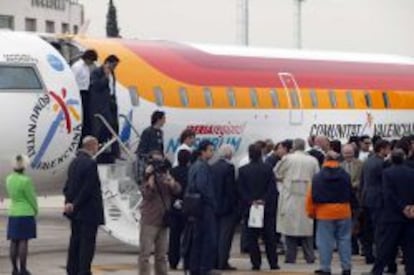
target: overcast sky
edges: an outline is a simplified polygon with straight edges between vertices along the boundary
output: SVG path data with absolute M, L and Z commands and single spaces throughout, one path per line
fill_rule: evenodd
M 327 50 L 398 54 L 414 56 L 414 0 L 306 0 L 303 4 L 303 48 Z M 173 40 L 204 43 L 225 44 L 240 44 L 240 11 L 238 7 L 239 0 L 114 0 L 118 14 L 118 20 L 122 37 L 137 38 L 159 38 Z M 295 0 L 250 0 L 250 46 L 257 46 L 285 48 L 295 47 Z M 104 36 L 108 0 L 81 0 L 85 7 L 85 18 L 90 20 L 88 34 L 95 36 Z

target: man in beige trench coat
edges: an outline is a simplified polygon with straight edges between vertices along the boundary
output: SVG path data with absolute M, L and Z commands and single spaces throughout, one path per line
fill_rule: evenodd
M 277 179 L 279 183 L 279 198 L 277 216 L 277 231 L 286 237 L 286 263 L 296 263 L 297 247 L 300 243 L 304 249 L 305 258 L 308 263 L 313 263 L 315 260 L 313 245 L 313 220 L 308 218 L 305 209 L 305 198 L 307 190 L 311 183 L 312 178 L 319 170 L 319 165 L 316 159 L 305 152 L 305 141 L 302 139 L 295 139 L 293 145 L 294 152 L 285 156 L 277 165 L 274 170 Z

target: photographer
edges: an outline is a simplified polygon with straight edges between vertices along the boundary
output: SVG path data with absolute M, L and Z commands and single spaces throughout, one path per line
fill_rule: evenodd
M 167 274 L 168 231 L 170 211 L 171 199 L 174 194 L 178 194 L 181 190 L 180 185 L 173 179 L 169 173 L 169 164 L 164 158 L 161 152 L 153 151 L 149 156 L 148 165 L 145 170 L 144 182 L 141 187 L 143 199 L 142 203 L 140 207 L 141 213 L 140 247 L 139 266 L 139 274 L 143 275 L 147 275 L 151 274 L 151 270 L 149 260 L 150 255 L 154 251 L 155 260 L 154 265 L 155 274 L 160 275 Z

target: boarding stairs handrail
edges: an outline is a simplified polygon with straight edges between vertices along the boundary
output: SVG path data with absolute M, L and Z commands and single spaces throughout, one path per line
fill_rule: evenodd
M 106 119 L 100 114 L 95 114 L 94 116 L 100 120 L 111 134 L 112 134 L 112 138 L 101 147 L 99 151 L 95 154 L 93 158 L 95 159 L 109 148 L 114 142 L 118 142 L 121 148 L 128 156 L 129 160 L 133 161 L 134 159 L 134 155 L 126 146 L 122 141 L 119 136 L 112 127 Z
M 133 131 L 137 138 L 136 140 L 132 141 L 132 143 L 130 143 L 130 147 L 132 148 L 140 142 L 140 136 L 139 132 L 128 117 L 129 116 L 127 116 L 123 114 L 118 115 L 125 120 L 129 125 Z

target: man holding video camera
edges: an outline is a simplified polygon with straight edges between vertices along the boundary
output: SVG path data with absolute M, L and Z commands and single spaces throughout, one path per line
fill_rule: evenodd
M 139 274 L 144 275 L 150 275 L 151 271 L 149 259 L 153 251 L 155 259 L 154 264 L 155 274 L 160 275 L 167 274 L 168 226 L 169 226 L 170 208 L 172 195 L 177 194 L 181 191 L 181 187 L 172 177 L 169 173 L 170 164 L 164 157 L 162 153 L 158 151 L 154 151 L 149 154 L 148 163 L 145 172 L 144 181 L 141 187 L 143 199 L 142 203 L 140 207 L 141 213 L 140 247 L 139 264 Z

